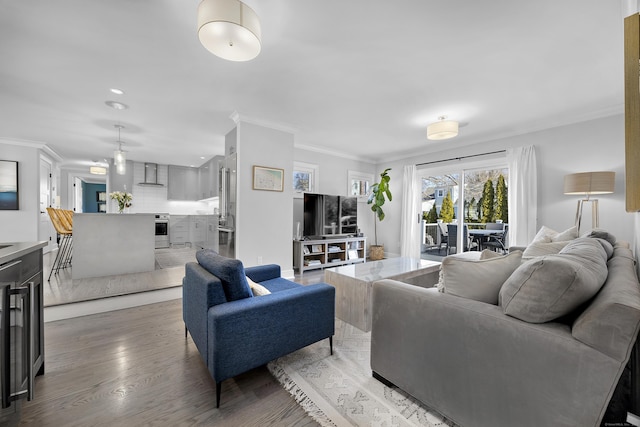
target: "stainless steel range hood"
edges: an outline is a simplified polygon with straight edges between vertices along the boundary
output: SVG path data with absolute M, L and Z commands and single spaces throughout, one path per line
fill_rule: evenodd
M 145 186 L 149 186 L 164 187 L 163 184 L 158 183 L 157 178 L 157 171 L 158 165 L 154 163 L 145 163 L 144 165 L 145 167 L 144 182 L 138 183 L 138 185 Z

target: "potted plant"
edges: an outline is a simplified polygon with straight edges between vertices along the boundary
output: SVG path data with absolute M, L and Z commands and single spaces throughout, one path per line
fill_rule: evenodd
M 378 245 L 377 236 L 377 221 L 381 221 L 385 218 L 385 214 L 382 208 L 387 198 L 391 202 L 392 196 L 389 186 L 390 177 L 387 172 L 392 168 L 387 168 L 380 174 L 381 178 L 379 183 L 373 184 L 367 203 L 372 205 L 371 209 L 374 213 L 374 238 L 375 244 L 370 246 L 370 254 L 369 258 L 372 260 L 380 260 L 384 258 L 384 245 Z

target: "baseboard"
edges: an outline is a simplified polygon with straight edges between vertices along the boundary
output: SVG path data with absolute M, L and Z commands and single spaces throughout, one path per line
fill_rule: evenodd
M 45 307 L 44 310 L 44 323 L 49 322 L 117 310 L 150 304 L 182 298 L 182 287 L 178 286 L 169 288 L 126 295 L 104 298 L 88 301 Z

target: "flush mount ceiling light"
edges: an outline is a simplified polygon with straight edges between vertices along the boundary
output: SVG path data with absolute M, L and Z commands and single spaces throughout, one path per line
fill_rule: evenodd
M 112 94 L 123 95 L 124 93 L 124 91 L 120 89 L 116 88 L 110 88 L 110 92 L 114 93 Z
M 442 140 L 452 138 L 458 135 L 459 122 L 451 120 L 446 120 L 446 116 L 440 116 L 437 121 L 427 126 L 427 138 L 430 140 Z
M 118 145 L 118 149 L 114 151 L 114 165 L 116 168 L 116 173 L 119 175 L 126 175 L 126 153 L 122 150 L 122 146 L 123 142 L 120 139 L 120 131 L 125 127 L 119 124 L 113 126 L 118 129 L 118 139 L 117 141 Z
M 105 101 L 105 104 L 108 106 L 117 110 L 122 110 L 130 108 L 125 104 L 120 102 L 114 101 Z
M 252 9 L 238 0 L 202 0 L 198 7 L 198 37 L 203 46 L 213 54 L 227 60 L 234 61 L 247 61 L 253 59 L 261 52 L 261 29 L 258 17 Z
M 108 170 L 104 167 L 98 166 L 91 166 L 90 168 L 90 172 L 91 174 L 100 175 L 106 175 L 107 171 Z

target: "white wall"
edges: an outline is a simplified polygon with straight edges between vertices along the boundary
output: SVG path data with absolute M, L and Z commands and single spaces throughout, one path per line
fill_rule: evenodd
M 624 180 L 624 118 L 622 114 L 531 133 L 514 137 L 490 141 L 470 146 L 457 148 L 455 139 L 451 140 L 451 149 L 413 157 L 379 165 L 379 169 L 392 166 L 391 183 L 394 200 L 386 212 L 389 217 L 378 227 L 379 239 L 385 243 L 386 249 L 392 252 L 399 252 L 400 238 L 400 215 L 402 203 L 402 169 L 404 165 L 452 158 L 520 146 L 534 145 L 536 149 L 538 172 L 538 227 L 545 225 L 560 231 L 573 225 L 575 214 L 577 197 L 563 195 L 563 179 L 565 174 L 588 171 L 607 170 L 616 171 L 616 189 L 614 194 L 598 196 L 600 203 L 600 226 L 614 234 L 618 239 L 633 242 L 635 237 L 634 215 L 625 211 Z M 583 227 L 583 231 L 591 226 L 589 220 Z
M 274 263 L 281 265 L 282 275 L 293 276 L 292 253 L 293 192 L 291 182 L 293 163 L 293 149 L 294 135 L 286 132 L 240 121 L 237 127 L 237 151 L 238 155 L 237 184 L 236 251 L 236 258 L 242 260 L 245 266 Z M 253 165 L 265 166 L 284 169 L 284 187 L 283 192 L 252 190 Z
M 0 160 L 19 161 L 19 211 L 0 210 L 0 242 L 33 241 L 38 241 L 39 203 L 39 164 L 40 152 L 39 148 L 21 145 L 15 145 L 11 140 L 0 140 Z

